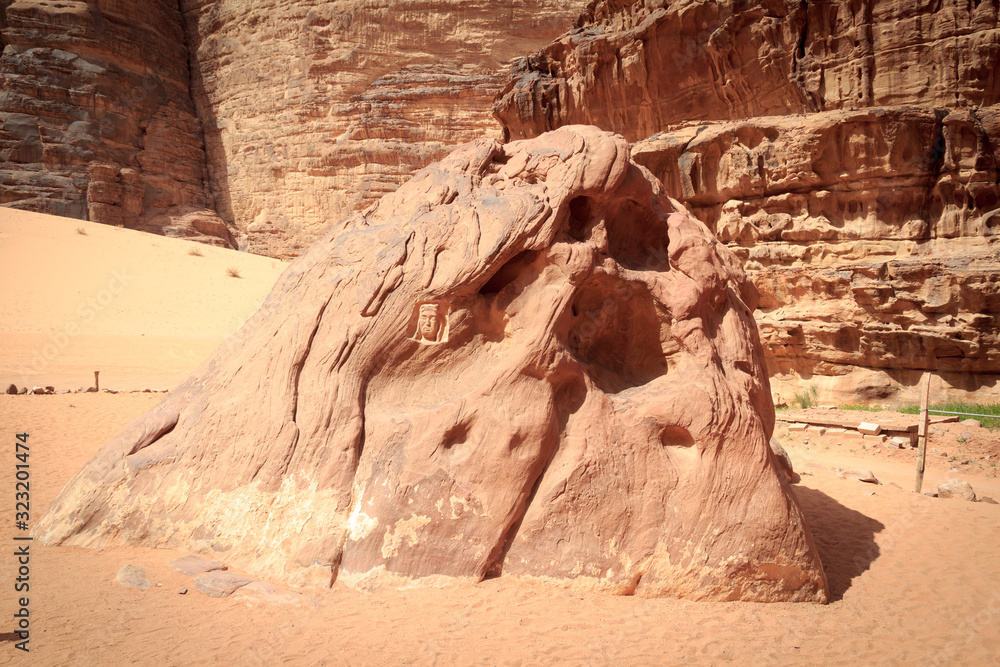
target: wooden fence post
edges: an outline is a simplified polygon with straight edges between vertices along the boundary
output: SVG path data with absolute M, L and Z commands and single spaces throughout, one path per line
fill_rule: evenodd
M 928 412 L 930 373 L 924 373 L 922 380 L 920 412 L 918 431 L 918 441 L 919 445 L 915 489 L 916 493 L 920 493 L 921 491 L 925 467 L 928 433 L 928 425 L 929 419 Z

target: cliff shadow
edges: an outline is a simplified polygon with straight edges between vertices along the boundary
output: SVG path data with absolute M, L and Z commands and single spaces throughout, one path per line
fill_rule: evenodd
M 846 507 L 833 498 L 818 490 L 795 484 L 793 488 L 810 528 L 826 573 L 830 589 L 830 602 L 839 601 L 850 587 L 854 579 L 870 568 L 871 563 L 880 555 L 880 550 L 873 537 L 885 528 L 884 524 L 855 510 Z

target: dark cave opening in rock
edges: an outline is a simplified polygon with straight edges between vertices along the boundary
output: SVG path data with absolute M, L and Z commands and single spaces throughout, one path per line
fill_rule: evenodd
M 644 385 L 668 371 L 668 364 L 661 336 L 661 324 L 652 297 L 644 285 L 624 282 L 608 278 L 601 278 L 584 285 L 578 293 L 571 308 L 573 322 L 569 330 L 568 344 L 574 356 L 586 365 L 588 373 L 598 387 L 609 394 L 633 387 Z

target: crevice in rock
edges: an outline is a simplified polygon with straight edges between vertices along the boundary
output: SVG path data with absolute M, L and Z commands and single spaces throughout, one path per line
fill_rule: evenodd
M 556 445 L 552 450 L 534 481 L 527 497 L 515 518 L 503 533 L 503 537 L 498 542 L 490 556 L 482 580 L 494 579 L 501 576 L 505 559 L 519 531 L 528 510 L 531 506 L 548 469 L 558 449 Z
M 934 190 L 940 178 L 945 159 L 945 155 L 947 148 L 944 120 L 948 113 L 946 109 L 936 109 L 935 113 L 937 120 L 934 127 L 934 142 L 928 149 L 929 159 L 927 183 L 924 189 L 924 197 L 919 209 L 921 218 L 927 221 L 921 240 L 929 240 L 935 237 L 933 220 L 935 219 L 933 209 L 935 202 Z
M 802 65 L 808 60 L 805 53 L 808 40 L 809 24 L 809 5 L 808 0 L 800 0 L 799 9 L 802 15 L 802 23 L 797 43 L 791 55 L 792 63 L 791 79 L 808 111 L 818 111 L 821 107 L 814 94 L 810 93 L 805 84 L 806 74 Z
M 316 335 L 320 328 L 325 311 L 329 304 L 329 299 L 322 304 L 316 318 L 316 323 L 309 336 L 308 340 L 300 357 L 293 365 L 293 372 L 294 376 L 293 385 L 293 393 L 291 415 L 291 421 L 296 422 L 298 402 L 300 374 L 310 353 Z

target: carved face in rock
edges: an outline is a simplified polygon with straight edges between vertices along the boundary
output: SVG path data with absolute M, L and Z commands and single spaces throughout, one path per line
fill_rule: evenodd
M 441 305 L 437 303 L 423 303 L 418 306 L 417 329 L 415 339 L 421 342 L 428 343 L 437 343 L 442 341 L 444 326 L 442 319 Z
M 626 140 L 592 128 L 571 127 L 503 146 L 488 140 L 462 147 L 320 241 L 286 271 L 260 313 L 186 383 L 110 443 L 65 490 L 37 529 L 45 541 L 91 545 L 113 540 L 226 552 L 228 559 L 250 571 L 298 584 L 431 585 L 500 575 L 621 593 L 749 600 L 825 600 L 826 581 L 801 512 L 769 457 L 773 412 L 752 310 L 756 295 L 735 258 L 632 161 Z M 193 443 L 214 442 L 211 457 Z

